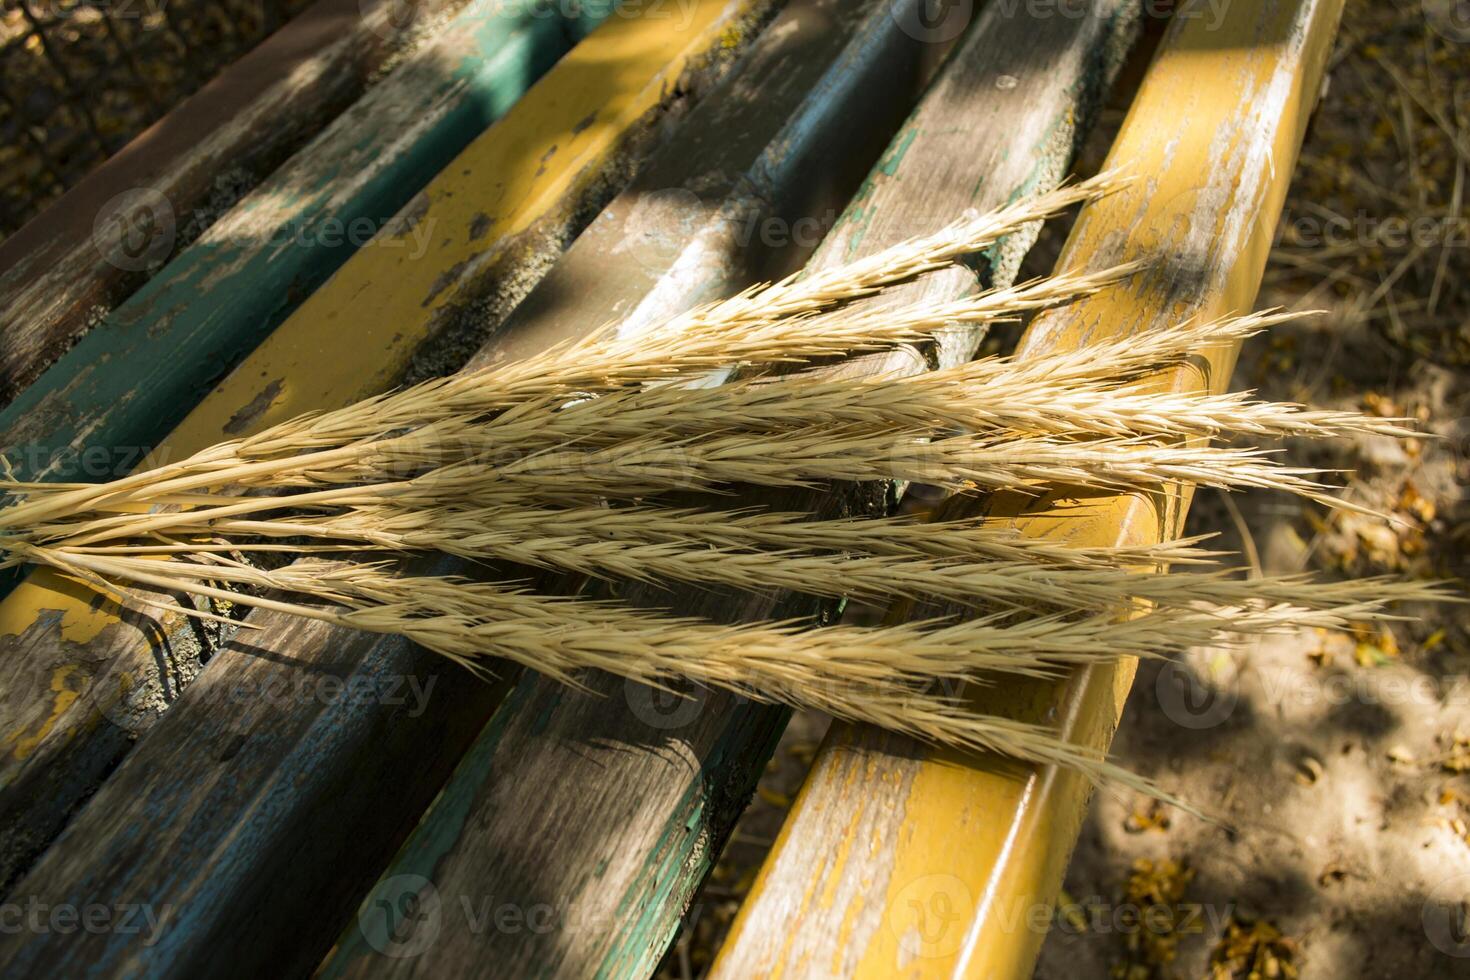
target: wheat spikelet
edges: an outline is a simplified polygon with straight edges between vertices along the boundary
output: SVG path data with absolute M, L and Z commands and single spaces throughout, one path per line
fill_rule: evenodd
M 965 560 L 983 558 L 1075 567 L 1151 566 L 1199 564 L 1224 555 L 1199 549 L 1199 538 L 1135 547 L 1077 547 L 1022 536 L 1002 523 L 984 519 L 923 522 L 902 518 L 851 518 L 816 520 L 797 512 L 706 510 L 637 505 L 617 508 L 594 506 L 554 509 L 531 506 L 419 508 L 362 508 L 325 517 L 257 521 L 229 519 L 174 529 L 174 535 L 229 535 L 252 537 L 334 539 L 399 548 L 408 546 L 398 535 L 422 535 L 426 546 L 437 550 L 437 539 L 474 535 L 489 530 L 525 536 L 588 537 L 611 541 L 680 543 L 692 548 L 723 547 Z M 187 545 L 123 545 L 99 547 L 152 552 L 165 547 L 187 549 L 203 547 L 198 541 Z
M 366 444 L 354 465 L 332 467 L 331 479 L 360 483 L 392 473 L 480 456 L 568 447 L 592 448 L 654 437 L 673 441 L 730 431 L 780 433 L 821 426 L 910 433 L 915 437 L 937 437 L 954 432 L 1044 435 L 1072 439 L 1153 437 L 1203 440 L 1224 433 L 1274 438 L 1291 437 L 1322 438 L 1369 434 L 1403 437 L 1413 433 L 1398 420 L 1345 412 L 1311 411 L 1297 405 L 1254 401 L 1240 393 L 1221 395 L 1135 391 L 1100 381 L 1082 382 L 1062 388 L 1033 380 L 1017 383 L 979 363 L 893 380 L 819 381 L 797 376 L 777 381 L 748 381 L 701 389 L 674 387 L 638 388 L 567 404 L 564 397 L 540 400 L 481 422 L 438 423 L 420 428 L 411 435 Z
M 475 420 L 505 402 L 498 396 L 479 400 L 479 393 L 496 387 L 481 372 L 433 382 L 316 419 L 308 417 L 279 425 L 244 443 L 222 443 L 177 463 L 100 485 L 14 485 L 30 499 L 0 512 L 0 528 L 35 525 L 48 518 L 102 509 L 136 510 L 139 500 L 150 503 L 186 499 L 202 488 L 225 486 L 276 488 L 309 485 L 326 480 L 359 480 L 373 477 L 373 457 L 381 457 L 380 469 L 420 461 L 443 461 L 436 447 L 457 447 L 462 452 L 475 445 Z M 997 357 L 966 366 L 971 383 L 997 386 L 1024 385 L 1059 388 L 1070 382 L 1110 378 L 1110 365 L 1123 377 L 1168 365 L 1203 347 L 1238 340 L 1296 315 L 1259 314 L 1195 324 L 1102 348 L 1095 359 L 1068 353 L 1015 362 Z M 548 404 L 543 391 L 529 404 L 508 406 L 510 418 L 496 417 L 495 424 L 503 430 L 524 419 L 545 420 Z M 320 425 L 332 430 L 343 443 L 324 448 Z M 711 359 L 701 364 L 702 370 L 726 362 L 715 345 L 710 345 Z M 391 432 L 417 420 L 417 427 L 407 436 Z M 1259 425 L 1247 416 L 1241 423 L 1246 432 Z M 840 348 L 823 344 L 822 353 Z M 1291 414 L 1288 406 L 1275 414 Z M 386 403 L 392 411 L 378 411 Z
M 1326 499 L 1326 487 L 1305 479 L 1316 471 L 1271 464 L 1261 449 L 1166 445 L 1136 440 L 1073 442 L 1036 437 L 1007 439 L 962 435 L 931 441 L 909 432 L 811 428 L 791 431 L 769 439 L 737 434 L 673 442 L 657 438 L 631 440 L 606 449 L 549 451 L 498 466 L 470 462 L 443 467 L 407 483 L 404 495 L 462 493 L 464 499 L 501 498 L 519 486 L 553 499 L 598 493 L 608 496 L 643 496 L 669 489 L 707 490 L 729 482 L 770 486 L 813 486 L 819 481 L 901 480 L 960 490 L 979 488 L 1021 488 L 1052 484 L 1108 490 L 1151 489 L 1175 480 L 1222 488 L 1257 487 L 1292 490 L 1308 497 Z
M 835 316 L 787 319 L 751 327 L 732 337 L 710 329 L 703 335 L 670 334 L 664 347 L 627 348 L 615 342 L 561 355 L 571 363 L 563 368 L 534 359 L 491 371 L 469 373 L 427 383 L 335 412 L 286 422 L 242 442 L 224 442 L 176 463 L 98 486 L 72 486 L 55 494 L 31 489 L 32 499 L 0 513 L 0 528 L 21 526 L 99 506 L 227 484 L 246 486 L 291 485 L 290 474 L 326 472 L 368 452 L 385 433 L 409 425 L 420 426 L 415 438 L 421 439 L 436 425 L 445 436 L 488 412 L 504 410 L 551 394 L 614 387 L 705 371 L 739 361 L 771 363 L 813 359 L 923 339 L 958 321 L 1003 318 L 1096 291 L 1130 273 L 1133 265 L 1100 273 L 1062 276 L 1019 287 L 996 290 L 940 307 L 848 317 Z
M 626 514 L 593 507 L 563 511 L 505 508 L 477 511 L 411 510 L 400 513 L 348 514 L 312 522 L 241 522 L 192 530 L 297 537 L 401 553 L 437 552 L 475 559 L 501 560 L 599 577 L 721 585 L 752 591 L 780 588 L 832 597 L 934 599 L 979 608 L 1102 610 L 1118 616 L 1154 607 L 1229 606 L 1258 601 L 1299 608 L 1298 624 L 1344 629 L 1349 618 L 1337 611 L 1370 587 L 1377 603 L 1428 599 L 1431 592 L 1416 584 L 1370 579 L 1347 588 L 1294 576 L 1234 580 L 1218 574 L 1136 575 L 1117 564 L 1204 558 L 1176 542 L 1162 548 L 1066 550 L 1047 545 L 1029 552 L 1020 537 L 977 533 L 973 526 L 927 526 L 905 521 L 869 520 L 855 528 L 854 522 L 753 521 L 736 516 L 719 525 L 685 511 L 661 518 L 653 508 L 635 508 Z M 112 547 L 72 542 L 57 549 L 63 553 L 149 555 L 230 552 L 241 547 L 162 539 L 157 543 Z M 290 543 L 246 546 L 255 550 L 306 553 L 324 546 Z M 993 560 L 975 563 L 987 537 L 998 544 Z M 1255 631 L 1254 619 L 1236 618 L 1236 631 Z M 825 548 L 829 554 L 801 553 L 800 544 Z M 855 541 L 867 554 L 844 554 Z M 1368 618 L 1365 606 L 1355 614 Z
M 903 480 L 962 490 L 981 488 L 1038 488 L 1049 483 L 1106 490 L 1152 489 L 1176 480 L 1220 488 L 1257 487 L 1283 489 L 1340 506 L 1353 507 L 1326 494 L 1326 487 L 1306 479 L 1313 471 L 1276 465 L 1264 459 L 1261 450 L 1206 446 L 1164 446 L 1136 440 L 1071 442 L 1041 438 L 993 439 L 960 436 L 928 442 L 903 433 L 809 429 L 763 438 L 744 433 L 672 443 L 654 436 L 598 450 L 545 451 L 501 465 L 473 462 L 449 464 L 410 479 L 364 486 L 353 483 L 283 496 L 222 496 L 219 503 L 181 512 L 150 515 L 127 513 L 41 527 L 48 538 L 67 537 L 78 545 L 274 511 L 356 506 L 433 507 L 456 503 L 488 507 L 540 502 L 581 503 L 603 497 L 638 498 L 671 490 L 705 491 L 736 483 L 783 487 L 812 487 L 823 481 Z
M 1398 420 L 1354 413 L 1308 410 L 1298 405 L 1250 400 L 1244 392 L 1221 395 L 1137 391 L 1094 380 L 1062 387 L 1034 381 L 1018 382 L 986 370 L 984 361 L 895 380 L 818 381 L 796 376 L 772 382 L 755 380 L 702 389 L 670 388 L 635 389 L 566 406 L 549 405 L 484 424 L 475 440 L 466 429 L 465 448 L 536 448 L 561 445 L 604 445 L 653 434 L 675 439 L 728 430 L 777 431 L 823 426 L 923 430 L 938 436 L 946 431 L 1026 433 L 1075 438 L 1146 436 L 1206 439 L 1224 433 L 1271 438 L 1293 437 L 1328 438 L 1366 434 L 1402 437 L 1414 434 Z
M 1019 759 L 1072 765 L 1096 779 L 1129 785 L 1168 798 L 1158 788 L 1058 740 L 1044 728 L 973 715 L 951 697 L 933 690 L 936 679 L 983 683 L 997 675 L 1052 677 L 1062 668 L 1125 656 L 1158 657 L 1229 638 L 1248 616 L 1262 630 L 1300 621 L 1301 610 L 1260 604 L 1220 612 L 1174 610 L 1121 619 L 1106 614 L 1073 619 L 1049 615 L 1006 624 L 991 616 L 947 625 L 923 624 L 877 627 L 831 627 L 801 632 L 794 624 L 717 625 L 626 610 L 608 604 L 537 596 L 492 585 L 444 578 L 394 575 L 375 565 L 330 565 L 308 561 L 272 572 L 232 563 L 200 564 L 72 554 L 35 549 L 30 558 L 93 580 L 98 576 L 219 598 L 372 632 L 401 634 L 475 670 L 494 655 L 573 684 L 577 670 L 600 669 L 631 680 L 659 684 L 680 677 L 765 700 L 871 723 L 962 748 L 999 751 Z M 209 581 L 231 582 L 343 603 L 345 611 L 222 590 Z

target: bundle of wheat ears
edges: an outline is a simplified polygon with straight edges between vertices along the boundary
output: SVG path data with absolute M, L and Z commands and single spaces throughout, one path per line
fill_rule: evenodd
M 1379 580 L 1331 584 L 1194 568 L 1218 557 L 1189 540 L 1135 548 L 1079 548 L 1019 535 L 999 519 L 926 523 L 901 517 L 835 519 L 731 506 L 729 485 L 820 486 L 832 481 L 909 481 L 965 492 L 1073 487 L 1147 493 L 1169 485 L 1279 488 L 1340 507 L 1312 472 L 1280 466 L 1262 451 L 1211 443 L 1220 436 L 1411 435 L 1402 421 L 1224 396 L 1151 392 L 1132 383 L 1214 345 L 1234 343 L 1289 317 L 1277 313 L 1191 323 L 1069 353 L 1018 360 L 987 358 L 917 376 L 836 381 L 802 369 L 815 361 L 922 342 L 957 324 L 981 324 L 1087 295 L 1138 270 L 1054 277 L 953 301 L 880 309 L 850 302 L 958 261 L 1067 206 L 1112 191 L 1120 179 L 1107 176 L 1024 200 L 846 266 L 750 290 L 627 338 L 614 325 L 528 360 L 440 379 L 286 424 L 102 485 L 9 483 L 0 536 L 8 564 L 44 564 L 123 600 L 158 607 L 161 592 L 227 600 L 363 630 L 401 634 L 474 669 L 504 658 L 572 684 L 588 668 L 659 685 L 680 678 L 959 746 L 1077 767 L 1095 779 L 1143 783 L 1047 728 L 977 713 L 955 691 L 1012 675 L 1049 676 L 1112 657 L 1173 657 L 1189 647 L 1308 624 L 1331 627 L 1387 615 L 1390 602 L 1440 596 L 1434 585 Z M 426 552 L 588 575 L 889 601 L 931 599 L 974 610 L 969 616 L 877 627 L 775 623 L 722 625 L 601 601 L 538 593 L 523 584 L 409 573 L 396 563 Z M 710 373 L 740 365 L 742 379 L 710 387 Z M 188 616 L 219 614 L 179 602 Z

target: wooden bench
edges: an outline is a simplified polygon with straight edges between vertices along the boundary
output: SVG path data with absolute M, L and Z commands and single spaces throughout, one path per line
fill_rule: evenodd
M 260 630 L 230 638 L 201 670 L 191 624 L 129 619 L 35 575 L 2 603 L 10 678 L 0 708 L 7 744 L 0 795 L 16 880 L 6 900 L 170 910 L 150 936 L 46 933 L 0 937 L 0 963 L 8 972 L 432 974 L 648 976 L 743 807 L 788 715 L 782 710 L 707 691 L 665 715 L 645 688 L 593 676 L 590 695 L 511 670 L 489 685 L 407 643 L 251 613 Z M 620 315 L 637 325 L 792 267 L 833 265 L 1059 180 L 1136 34 L 1136 6 L 1126 0 L 1092 2 L 1081 16 L 1033 18 L 1024 4 L 984 6 L 963 38 L 922 18 L 919 0 L 791 0 L 761 33 L 766 3 L 702 0 L 685 30 L 647 18 L 610 18 L 432 181 L 391 226 L 298 307 L 162 444 L 174 456 L 313 408 L 343 404 L 419 370 L 523 356 Z M 1088 788 L 1070 772 L 1023 770 L 841 725 L 832 732 L 715 968 L 725 975 L 1027 975 L 1043 933 L 1015 926 L 1016 909 L 1051 902 L 1085 808 Z M 1101 267 L 1125 257 L 1162 259 L 1148 278 L 1035 322 L 1022 345 L 1027 353 L 1250 306 L 1339 13 L 1340 0 L 1242 1 L 1216 31 L 1205 18 L 1179 16 L 1162 42 L 1110 157 L 1144 175 L 1134 189 L 1086 209 L 1059 265 Z M 1132 674 L 1126 666 L 1080 672 L 1063 687 L 1009 686 L 988 692 L 986 707 L 1059 723 L 1076 740 L 1106 746 Z M 624 600 L 722 619 L 835 613 L 805 597 L 622 587 Z M 1068 519 L 1068 532 L 1094 542 L 1151 541 L 1180 526 L 1186 495 L 1151 506 L 1129 497 L 1104 519 Z M 1031 236 L 1014 236 L 968 270 L 946 270 L 905 288 L 949 298 L 1013 279 Z M 744 498 L 843 513 L 871 513 L 887 504 L 880 487 Z M 850 372 L 927 370 L 929 359 L 900 353 L 841 366 Z M 939 363 L 969 358 L 981 338 L 972 331 L 940 345 Z M 1229 376 L 1230 355 L 1175 383 L 1218 386 Z M 422 257 L 407 258 L 402 245 L 423 222 L 436 229 Z M 1058 534 L 1063 522 L 1019 519 L 1029 533 Z M 592 213 L 598 214 L 553 266 L 552 259 Z M 617 194 L 645 147 L 655 152 Z
M 476 963 L 501 963 L 513 974 L 646 976 L 678 929 L 680 915 L 725 841 L 788 718 L 785 710 L 714 692 L 702 693 L 687 711 L 661 716 L 649 691 L 613 678 L 590 678 L 591 694 L 578 694 L 534 674 L 522 677 L 348 930 L 326 970 L 351 975 L 426 975 L 475 971 Z M 870 254 L 973 207 L 983 210 L 1060 180 L 1067 170 L 1080 128 L 1126 52 L 1132 25 L 1125 3 L 1104 3 L 1082 18 L 1055 22 L 1042 34 L 1026 16 L 1007 17 L 1000 6 L 982 14 L 806 267 L 822 267 Z M 721 620 L 821 615 L 823 604 L 801 597 L 622 585 L 622 600 Z M 781 510 L 815 508 L 831 513 L 876 512 L 887 502 L 869 486 L 836 492 L 752 493 L 741 498 Z M 906 288 L 953 296 L 1011 280 L 1028 242 L 1007 242 L 980 275 L 951 269 Z M 395 932 L 376 910 L 414 907 L 414 888 L 429 890 L 444 904 L 439 935 L 419 952 L 416 932 Z M 463 909 L 499 905 L 507 895 L 522 910 L 551 909 L 550 930 L 467 928 Z M 924 361 L 902 353 L 853 365 L 861 372 L 922 371 Z M 942 357 L 958 361 L 974 351 L 978 334 L 956 339 Z

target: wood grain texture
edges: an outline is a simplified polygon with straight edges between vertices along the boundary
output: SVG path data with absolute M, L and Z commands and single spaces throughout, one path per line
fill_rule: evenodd
M 460 4 L 460 0 L 425 0 L 410 23 L 399 24 L 400 6 L 387 0 L 319 0 L 130 142 L 19 231 L 0 242 L 0 407 L 8 403 L 107 311 L 119 304 L 239 195 L 246 193 L 364 93 L 384 63 L 428 42 L 427 27 Z M 128 241 L 140 228 L 98 220 L 120 205 L 122 195 L 131 194 L 140 218 L 163 201 L 172 219 L 153 236 Z M 111 260 L 116 250 L 124 261 Z
M 760 1 L 700 0 L 681 23 L 653 17 L 616 17 L 571 53 L 501 121 L 480 137 L 395 220 L 398 232 L 377 236 L 188 417 L 166 443 L 181 454 L 250 432 L 290 414 L 345 405 L 395 382 L 433 332 L 440 315 L 462 303 L 489 329 L 505 316 L 479 302 L 485 292 L 513 296 L 547 266 L 585 213 L 605 200 L 606 188 L 626 180 L 635 153 L 728 67 L 769 5 Z M 136 738 L 167 710 L 219 641 L 218 632 L 174 617 L 120 616 L 118 608 L 49 574 L 34 574 L 0 605 L 0 648 L 6 680 L 0 691 L 4 754 L 0 756 L 0 861 L 7 883 L 49 842 Z M 414 239 L 414 220 L 442 229 L 476 229 L 487 202 L 502 204 L 495 230 L 436 238 L 420 258 L 443 283 L 438 306 L 405 311 L 379 299 L 404 280 L 403 243 Z
M 1017 766 L 996 758 L 943 751 L 871 729 L 843 725 L 832 730 L 716 965 L 714 976 L 1029 977 L 1085 810 L 1090 787 L 1071 770 Z M 1232 6 L 1224 27 L 1210 31 L 1199 16 L 1179 16 L 1162 43 L 1109 158 L 1112 165 L 1127 164 L 1142 177 L 1138 184 L 1084 209 L 1057 267 L 1100 269 L 1125 260 L 1146 259 L 1151 269 L 1136 280 L 1035 320 L 1019 346 L 1023 357 L 1170 326 L 1192 316 L 1207 318 L 1250 310 L 1340 12 L 1338 0 L 1261 0 Z M 1080 670 L 1063 684 L 1003 682 L 971 696 L 976 709 L 1056 725 L 1072 742 L 1107 747 L 1133 676 L 1132 661 Z M 1180 533 L 1190 494 L 1178 489 L 1158 497 L 1106 498 L 1061 515 L 1029 516 L 1018 500 L 955 499 L 936 516 L 1011 514 L 1024 533 L 1085 545 L 1142 544 Z M 1222 350 L 1152 382 L 1165 389 L 1221 391 L 1228 382 L 1236 351 Z
M 237 976 L 308 972 L 490 712 L 501 691 L 396 638 L 327 630 L 278 617 L 254 616 L 256 627 L 222 650 L 186 691 L 162 690 L 174 706 L 10 896 L 16 902 L 104 902 L 154 910 L 160 921 L 156 930 L 92 935 L 11 934 L 0 945 L 0 969 L 4 972 Z M 604 25 L 454 164 L 454 180 L 436 180 L 420 217 L 467 225 L 502 186 L 531 188 L 501 212 L 503 227 L 533 229 L 562 220 L 564 211 L 624 168 L 628 140 L 659 126 L 685 100 L 698 98 L 746 47 L 768 4 L 702 0 L 679 27 L 655 18 L 620 18 Z M 50 650 L 79 658 L 52 676 L 68 676 L 101 665 L 93 682 L 128 694 L 120 703 L 103 700 L 115 691 L 81 691 L 72 706 L 83 721 L 34 752 L 0 801 L 33 819 L 52 816 L 68 799 L 52 797 L 38 814 L 33 791 L 52 773 L 74 771 L 77 762 L 118 761 L 112 731 L 140 731 L 161 709 L 149 695 L 149 649 L 127 635 L 58 648 L 52 631 Z M 384 347 L 359 378 L 312 370 L 311 358 L 287 359 L 337 336 L 337 321 L 362 305 L 365 286 L 396 266 L 396 251 L 381 242 L 361 252 L 321 293 L 338 301 L 305 307 L 279 328 L 270 358 L 252 357 L 240 369 L 252 381 L 262 365 L 284 366 L 299 408 L 350 402 L 385 361 L 407 361 L 388 339 L 391 330 L 425 333 L 433 314 L 425 308 L 414 323 L 391 319 L 364 332 Z M 181 443 L 219 439 L 232 418 L 228 401 L 209 400 L 174 437 Z M 459 165 L 490 168 L 474 196 L 459 195 Z M 445 245 L 430 258 L 446 273 L 458 268 L 458 253 Z M 465 277 L 449 291 L 471 295 L 482 284 Z M 562 152 L 550 156 L 539 147 L 542 139 L 562 140 Z M 166 635 L 151 655 L 160 658 L 179 637 Z M 515 234 L 483 234 L 482 249 Z M 368 309 L 366 319 L 393 312 Z
M 500 691 L 401 640 L 391 651 L 364 634 L 348 634 L 323 644 L 320 625 L 261 617 L 270 638 L 231 644 L 190 687 L 169 739 L 148 740 L 110 780 L 75 825 L 82 840 L 59 842 L 31 877 L 20 882 L 6 901 L 57 905 L 64 895 L 88 896 L 79 907 L 97 903 L 148 910 L 156 921 L 138 932 L 7 937 L 0 955 L 7 976 L 307 976 L 370 876 L 363 872 L 385 861 L 440 785 Z M 409 779 L 373 767 L 373 756 L 413 764 Z
M 23 479 L 104 479 L 126 473 L 222 377 L 482 130 L 505 112 L 573 43 L 560 17 L 535 14 L 535 0 L 472 0 L 445 29 L 211 227 L 199 239 L 110 314 L 0 413 L 0 446 Z M 588 16 L 606 16 L 607 3 L 587 6 Z
M 364 906 L 324 971 L 327 975 L 648 975 L 668 945 L 684 909 L 744 805 L 786 719 L 784 710 L 709 691 L 693 691 L 693 701 L 668 703 L 645 687 L 596 674 L 584 695 L 526 673 Z M 837 264 L 946 223 L 968 207 L 987 208 L 1060 179 L 1088 111 L 1125 52 L 1131 21 L 1120 1 L 1081 21 L 1057 19 L 1042 33 L 993 15 L 983 16 L 917 110 L 904 125 L 808 266 Z M 823 604 L 797 596 L 749 596 L 720 591 L 626 585 L 617 591 L 627 601 L 720 620 L 825 615 Z M 859 486 L 824 494 L 751 492 L 739 499 L 832 514 L 869 513 L 885 506 L 886 489 Z M 909 289 L 946 298 L 980 287 L 981 274 L 963 270 L 930 277 Z M 902 354 L 850 363 L 846 372 L 923 370 L 926 360 Z M 996 251 L 985 276 L 1012 277 L 1023 241 Z M 973 332 L 948 344 L 944 357 L 963 357 L 980 338 Z

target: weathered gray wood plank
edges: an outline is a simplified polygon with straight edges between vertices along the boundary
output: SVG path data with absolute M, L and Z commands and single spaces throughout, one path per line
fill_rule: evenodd
M 385 62 L 427 42 L 430 28 L 464 0 L 427 0 L 416 5 L 411 23 L 399 23 L 404 6 L 388 0 L 321 0 L 291 21 L 150 127 L 26 225 L 0 243 L 0 309 L 5 311 L 0 335 L 0 407 L 9 402 L 76 339 L 202 231 L 202 227 L 259 182 L 365 91 Z M 121 208 L 133 216 L 132 222 L 104 220 Z
M 525 674 L 367 901 L 325 973 L 353 975 L 648 974 L 673 935 L 683 910 L 745 802 L 786 718 L 786 711 L 711 691 L 670 708 L 645 688 L 600 675 L 589 679 L 591 694 L 576 693 L 536 675 Z M 1053 186 L 1064 174 L 1084 123 L 1119 65 L 1135 32 L 1131 4 L 1120 0 L 1089 6 L 1086 16 L 1035 21 L 994 4 L 981 17 L 808 266 L 835 265 L 947 223 L 967 208 L 994 207 L 1027 190 Z M 823 615 L 825 604 L 798 596 L 749 596 L 716 590 L 660 589 L 627 584 L 617 591 L 629 602 L 722 620 Z M 886 487 L 835 487 L 831 493 L 750 491 L 739 502 L 808 509 L 832 516 L 882 510 Z M 907 294 L 951 298 L 1012 277 L 1029 241 L 1023 235 L 993 252 L 983 273 L 954 269 L 905 287 Z M 847 364 L 850 373 L 924 370 L 923 358 L 901 353 Z M 955 336 L 939 353 L 946 363 L 971 356 L 979 335 Z

